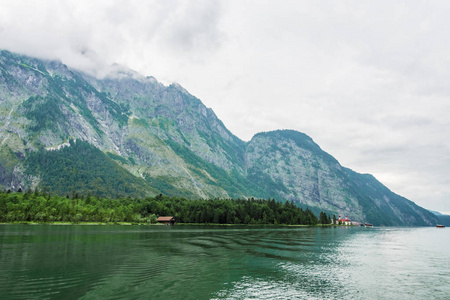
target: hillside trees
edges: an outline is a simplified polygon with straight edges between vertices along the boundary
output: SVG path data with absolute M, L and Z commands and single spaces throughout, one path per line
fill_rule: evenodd
M 80 194 L 94 194 L 98 197 L 122 197 L 130 195 L 137 197 L 142 197 L 151 194 L 156 194 L 156 190 L 150 187 L 149 184 L 142 179 L 134 176 L 121 167 L 100 150 L 86 142 L 79 140 L 69 140 L 69 146 L 63 147 L 57 151 L 49 151 L 42 149 L 30 153 L 24 163 L 27 174 L 40 174 L 41 178 L 40 188 L 59 195 L 76 194 L 72 191 L 76 191 Z
M 25 221 L 42 222 L 118 222 L 155 223 L 157 216 L 175 216 L 177 222 L 184 223 L 244 224 L 265 224 L 314 225 L 319 223 L 319 219 L 308 209 L 304 210 L 291 202 L 281 203 L 271 199 L 267 200 L 253 199 L 247 200 L 241 199 L 189 200 L 181 198 L 159 195 L 155 197 L 137 198 L 122 198 L 118 199 L 104 198 L 98 198 L 92 195 L 77 197 L 63 197 L 46 193 L 41 193 L 36 190 L 33 194 L 30 190 L 25 193 L 18 192 L 14 193 L 0 192 L 0 222 L 21 222 Z M 329 218 L 322 212 L 320 217 Z

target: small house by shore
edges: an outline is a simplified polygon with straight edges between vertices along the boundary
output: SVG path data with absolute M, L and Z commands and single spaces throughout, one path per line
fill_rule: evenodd
M 337 219 L 338 224 L 347 225 L 351 225 L 351 222 L 350 220 L 346 215 L 345 218 L 341 218 L 341 217 L 340 215 L 338 221 Z
M 176 217 L 170 216 L 160 216 L 159 218 L 158 216 L 157 222 L 160 223 L 167 225 L 174 225 L 176 223 L 175 218 Z

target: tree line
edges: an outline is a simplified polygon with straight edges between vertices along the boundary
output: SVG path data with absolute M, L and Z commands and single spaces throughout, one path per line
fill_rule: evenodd
M 264 200 L 260 199 L 225 199 L 203 200 L 189 200 L 184 198 L 159 195 L 154 197 L 136 198 L 131 197 L 114 199 L 108 198 L 99 198 L 90 195 L 82 196 L 74 193 L 70 196 L 63 197 L 37 191 L 0 192 L 0 222 L 102 222 L 111 223 L 120 222 L 143 223 L 156 223 L 157 216 L 174 216 L 179 223 L 230 224 L 272 224 L 303 225 L 330 224 L 332 219 L 321 211 L 319 219 L 309 208 L 304 210 L 291 202 L 278 202 L 273 199 Z

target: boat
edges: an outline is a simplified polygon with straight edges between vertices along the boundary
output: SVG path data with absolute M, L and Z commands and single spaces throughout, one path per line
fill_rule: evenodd
M 365 223 L 365 227 L 373 227 L 373 225 L 369 223 Z
M 439 228 L 445 228 L 445 225 L 443 225 L 437 224 L 436 227 Z

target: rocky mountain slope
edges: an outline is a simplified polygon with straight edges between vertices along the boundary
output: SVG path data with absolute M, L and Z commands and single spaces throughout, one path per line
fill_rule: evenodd
M 379 225 L 407 225 L 420 224 L 425 225 L 435 221 L 427 211 L 408 200 L 392 192 L 369 174 L 359 174 L 347 168 L 342 167 L 337 160 L 325 152 L 309 137 L 302 133 L 290 130 L 281 130 L 267 133 L 260 133 L 254 136 L 247 146 L 246 157 L 246 163 L 248 175 L 251 180 L 264 183 L 269 186 L 271 191 L 276 191 L 280 198 L 294 201 L 312 207 L 319 207 L 324 211 L 346 215 L 355 220 L 367 220 Z
M 290 200 L 300 205 L 324 210 L 330 213 L 345 215 L 357 220 L 388 225 L 430 225 L 437 222 L 434 215 L 390 191 L 370 175 L 362 175 L 345 168 L 304 134 L 293 131 L 278 131 L 258 134 L 247 144 L 231 133 L 209 108 L 176 83 L 166 87 L 151 77 L 145 77 L 122 67 L 106 78 L 98 79 L 69 68 L 59 61 L 46 61 L 2 51 L 0 57 L 0 187 L 16 190 L 36 187 L 57 193 L 89 193 L 112 197 L 153 195 L 161 193 L 192 198 L 271 197 L 281 201 Z

